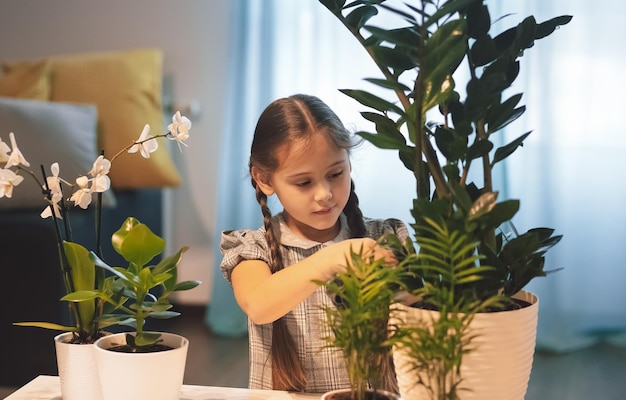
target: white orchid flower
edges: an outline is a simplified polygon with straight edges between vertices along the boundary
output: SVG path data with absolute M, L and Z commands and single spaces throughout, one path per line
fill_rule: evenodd
M 11 198 L 13 191 L 13 187 L 17 186 L 22 182 L 24 178 L 13 171 L 7 168 L 5 169 L 0 169 L 0 198 L 4 197 Z
M 76 179 L 76 183 L 79 188 L 71 195 L 70 201 L 74 202 L 75 206 L 79 206 L 84 209 L 87 209 L 92 199 L 92 191 L 89 187 L 90 180 L 85 176 L 81 176 Z
M 51 193 L 51 199 L 54 204 L 60 201 L 62 197 L 61 184 L 60 186 L 61 180 L 59 176 L 60 169 L 59 164 L 55 162 L 51 165 L 51 169 L 52 175 L 47 177 L 46 178 L 47 186 Z M 45 185 L 42 189 L 46 189 Z
M 93 192 L 97 192 L 99 193 L 107 191 L 110 187 L 110 182 L 111 184 L 110 178 L 106 175 L 99 175 L 92 179 L 92 185 L 91 189 Z
M 56 201 L 54 197 L 53 198 L 50 205 L 51 205 L 54 210 L 54 214 L 56 218 L 61 219 L 62 219 L 61 209 L 58 203 L 60 200 L 60 198 L 56 198 Z M 52 212 L 50 208 L 50 206 L 48 206 L 41 212 L 40 217 L 44 219 L 52 216 Z
M 94 162 L 91 170 L 87 173 L 93 177 L 95 177 L 108 174 L 110 170 L 111 166 L 111 162 L 102 155 L 100 155 Z
M 139 151 L 143 158 L 150 158 L 150 154 L 158 149 L 158 143 L 154 136 L 150 135 L 150 126 L 146 123 L 139 138 L 135 143 L 128 151 L 128 153 L 135 153 Z
M 25 159 L 18 147 L 13 132 L 10 132 L 9 136 L 11 143 L 12 151 L 6 163 L 5 168 L 7 168 L 21 164 L 29 168 L 30 163 Z
M 172 122 L 168 126 L 168 130 L 173 137 L 167 137 L 171 140 L 175 140 L 179 143 L 186 145 L 185 141 L 189 138 L 189 131 L 192 125 L 191 121 L 186 117 L 181 115 L 180 111 L 177 111 L 172 118 Z
M 110 179 L 107 174 L 110 172 L 111 162 L 102 155 L 100 155 L 96 160 L 88 174 L 94 178 L 90 180 L 92 183 L 91 192 L 104 192 L 110 188 Z M 86 186 L 87 182 L 83 185 Z
M 0 163 L 8 161 L 9 157 L 8 153 L 12 150 L 11 149 L 7 143 L 5 143 L 0 137 Z

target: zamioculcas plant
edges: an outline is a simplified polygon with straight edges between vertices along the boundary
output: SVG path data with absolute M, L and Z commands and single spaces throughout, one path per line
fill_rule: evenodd
M 511 304 L 510 298 L 535 277 L 545 276 L 545 253 L 562 238 L 549 228 L 535 228 L 518 234 L 511 221 L 521 206 L 518 199 L 499 200 L 492 176 L 493 168 L 520 148 L 531 132 L 523 133 L 506 144 L 502 130 L 523 115 L 526 108 L 521 102 L 522 93 L 508 91 L 520 73 L 520 57 L 538 41 L 550 35 L 559 27 L 570 22 L 572 16 L 561 16 L 539 23 L 531 16 L 508 28 L 496 32 L 491 13 L 483 0 L 420 0 L 403 2 L 356 0 L 319 0 L 353 35 L 371 57 L 383 76 L 365 79 L 379 88 L 378 93 L 344 88 L 340 91 L 369 108 L 361 115 L 375 125 L 375 132 L 357 132 L 364 138 L 379 148 L 396 150 L 403 165 L 413 174 L 416 184 L 416 195 L 411 208 L 414 221 L 416 251 L 413 244 L 390 240 L 388 244 L 405 257 L 401 265 L 413 279 L 405 281 L 410 290 L 430 306 L 454 314 L 470 314 Z M 469 351 L 469 338 L 464 330 L 467 320 L 450 321 L 445 318 L 439 320 L 441 324 L 453 323 L 458 328 L 434 327 L 435 332 L 444 333 L 438 346 L 445 346 L 445 340 L 455 340 L 459 348 L 441 353 L 439 362 L 454 353 L 455 365 L 441 368 L 446 371 L 459 369 L 462 355 Z M 374 24 L 375 16 L 383 12 L 391 13 L 402 21 L 393 27 L 379 27 Z M 437 398 L 457 398 L 454 390 L 461 377 L 446 386 L 448 392 Z M 446 240 L 455 245 L 446 252 L 437 245 Z

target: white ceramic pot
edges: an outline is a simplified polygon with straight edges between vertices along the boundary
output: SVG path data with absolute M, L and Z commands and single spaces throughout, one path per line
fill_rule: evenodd
M 535 348 L 538 311 L 538 298 L 530 292 L 522 291 L 513 297 L 527 301 L 532 305 L 517 310 L 476 314 L 470 326 L 470 335 L 477 335 L 472 342 L 473 351 L 463 357 L 461 372 L 462 379 L 459 394 L 461 400 L 523 400 L 526 393 L 531 372 Z M 401 398 L 405 400 L 420 400 L 429 399 L 429 395 L 425 388 L 416 384 L 418 379 L 415 371 L 410 371 L 410 361 L 402 350 L 394 349 L 394 360 Z M 415 324 L 437 318 L 438 312 L 399 305 L 400 313 L 394 313 L 395 322 L 403 324 Z
M 96 341 L 95 346 L 96 359 L 103 395 L 103 400 L 134 400 L 138 399 L 179 400 L 184 374 L 189 341 L 180 335 L 160 332 L 163 340 L 162 344 L 174 348 L 170 350 L 148 353 L 126 353 L 108 350 L 111 347 L 117 344 L 126 344 L 126 333 L 113 334 Z
M 322 394 L 321 400 L 347 400 L 351 399 L 350 395 L 351 391 L 350 389 L 339 389 L 337 390 L 330 391 Z M 400 400 L 399 396 L 393 393 L 386 391 L 378 390 L 376 400 Z M 375 398 L 367 392 L 366 396 L 368 400 L 372 400 Z
M 87 399 L 102 400 L 102 396 L 96 362 L 94 344 L 73 344 L 69 343 L 72 336 L 71 332 L 56 335 L 54 339 L 57 361 L 58 373 L 60 380 L 61 392 L 63 400 L 83 400 Z

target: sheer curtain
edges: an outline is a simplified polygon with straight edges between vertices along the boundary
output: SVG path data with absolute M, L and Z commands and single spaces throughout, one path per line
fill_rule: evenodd
M 601 6 L 580 0 L 530 0 L 522 2 L 489 1 L 493 18 L 514 12 L 502 22 L 506 27 L 531 14 L 540 22 L 558 15 L 574 15 L 573 21 L 551 36 L 540 41 L 521 60 L 522 75 L 510 93 L 523 92 L 527 113 L 504 133 L 511 139 L 528 130 L 534 130 L 525 146 L 508 160 L 502 173 L 501 198 L 521 198 L 522 207 L 514 222 L 520 231 L 539 226 L 554 227 L 565 238 L 548 253 L 547 269 L 563 267 L 561 271 L 536 280 L 527 288 L 540 296 L 540 310 L 538 346 L 557 351 L 567 351 L 592 344 L 600 340 L 626 345 L 626 269 L 622 265 L 626 259 L 626 247 L 621 243 L 626 235 L 626 212 L 620 203 L 626 192 L 617 163 L 626 149 L 626 135 L 621 127 L 621 95 L 626 87 L 620 66 L 626 59 L 626 51 L 614 29 L 626 25 L 626 5 L 617 0 L 604 0 Z M 218 230 L 261 226 L 260 213 L 246 175 L 250 141 L 256 118 L 264 106 L 275 98 L 301 92 L 317 95 L 332 107 L 350 129 L 371 129 L 359 115 L 360 105 L 338 92 L 339 88 L 372 89 L 362 78 L 379 76 L 378 71 L 356 41 L 317 0 L 239 0 L 240 18 L 233 26 L 238 45 L 233 55 L 232 92 L 228 131 L 224 135 Z M 394 154 L 365 145 L 352 153 L 353 174 L 364 214 L 374 217 L 396 217 L 410 222 L 409 206 L 414 194 L 414 181 Z M 217 271 L 207 322 L 218 332 L 230 332 L 222 327 L 238 326 L 237 333 L 245 333 L 245 319 L 232 299 L 232 291 Z

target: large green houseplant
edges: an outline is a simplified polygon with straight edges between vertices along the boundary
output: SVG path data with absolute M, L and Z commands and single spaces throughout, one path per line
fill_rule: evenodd
M 397 150 L 403 164 L 415 177 L 417 195 L 411 207 L 416 240 L 403 243 L 388 237 L 387 242 L 402 259 L 401 266 L 411 278 L 406 282 L 411 292 L 427 306 L 441 311 L 443 317 L 433 322 L 433 327 L 423 327 L 406 334 L 405 347 L 411 347 L 416 357 L 415 368 L 429 371 L 435 378 L 418 382 L 429 387 L 435 398 L 458 398 L 459 372 L 463 357 L 470 349 L 473 338 L 467 329 L 476 313 L 510 306 L 515 303 L 510 299 L 534 278 L 548 274 L 544 267 L 546 251 L 561 239 L 551 228 L 535 228 L 519 234 L 511 222 L 520 207 L 519 200 L 497 200 L 498 193 L 493 184 L 492 168 L 522 146 L 530 131 L 503 145 L 502 130 L 526 112 L 521 93 L 508 93 L 520 70 L 520 57 L 539 40 L 553 33 L 557 27 L 569 23 L 571 16 L 560 16 L 538 24 L 532 15 L 509 28 L 496 32 L 488 6 L 482 0 L 414 1 L 409 2 L 320 0 L 357 39 L 381 71 L 383 77 L 365 79 L 378 87 L 378 92 L 346 89 L 341 91 L 370 109 L 361 115 L 375 125 L 375 132 L 357 132 L 364 138 L 379 148 Z M 373 23 L 379 12 L 391 13 L 401 21 L 397 26 L 381 28 Z M 471 182 L 471 176 L 478 176 L 483 182 Z

